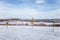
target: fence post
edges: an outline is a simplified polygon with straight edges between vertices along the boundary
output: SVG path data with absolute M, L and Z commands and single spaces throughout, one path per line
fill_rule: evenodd
M 6 25 L 7 29 L 8 28 L 8 24 L 9 24 L 7 20 Z
M 31 23 L 32 26 L 34 26 L 34 18 L 32 18 Z
M 53 31 L 54 33 L 55 22 L 54 20 L 53 23 Z

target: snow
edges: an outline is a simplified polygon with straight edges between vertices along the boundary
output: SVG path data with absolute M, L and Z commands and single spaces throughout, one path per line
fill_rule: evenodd
M 52 32 L 53 28 L 54 27 L 47 27 L 41 26 L 43 27 L 33 26 L 34 27 L 28 26 L 9 26 L 8 28 L 5 26 L 0 26 L 0 40 L 60 40 L 60 27 L 56 27 L 54 28 L 54 32 Z

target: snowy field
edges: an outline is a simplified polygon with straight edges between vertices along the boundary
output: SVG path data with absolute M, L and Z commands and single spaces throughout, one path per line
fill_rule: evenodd
M 54 31 L 53 33 L 53 28 L 51 27 L 42 27 L 32 26 L 34 27 L 28 26 L 9 26 L 8 28 L 5 26 L 0 26 L 0 40 L 60 40 L 60 27 L 56 27 L 55 26 Z

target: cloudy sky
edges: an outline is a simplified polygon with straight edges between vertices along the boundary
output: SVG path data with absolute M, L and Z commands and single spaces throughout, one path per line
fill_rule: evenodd
M 0 0 L 0 18 L 30 18 L 34 17 L 34 18 L 47 19 L 56 18 L 60 18 L 60 0 Z

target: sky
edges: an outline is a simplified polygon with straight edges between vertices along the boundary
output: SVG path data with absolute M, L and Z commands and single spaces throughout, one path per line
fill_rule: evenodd
M 54 19 L 58 18 L 56 19 L 60 18 L 60 0 L 0 0 L 0 18 L 26 18 L 24 19 L 28 18 L 32 18 L 32 17 L 36 19 Z

